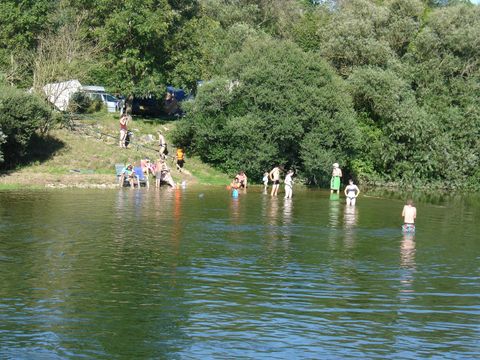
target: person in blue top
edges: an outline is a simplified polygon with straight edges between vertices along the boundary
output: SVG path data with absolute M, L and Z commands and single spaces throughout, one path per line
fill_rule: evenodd
M 137 178 L 134 170 L 132 164 L 127 164 L 122 170 L 119 183 L 121 188 L 122 187 L 125 179 L 127 179 L 132 189 L 135 185 L 135 181 Z

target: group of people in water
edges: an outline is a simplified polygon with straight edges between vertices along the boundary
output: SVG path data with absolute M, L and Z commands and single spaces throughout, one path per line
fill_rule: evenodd
M 262 179 L 264 186 L 264 193 L 267 193 L 269 182 L 272 182 L 271 196 L 277 196 L 281 181 L 281 173 L 285 171 L 282 165 L 277 165 L 269 172 L 265 172 Z M 405 232 L 415 232 L 416 209 L 413 205 L 413 200 L 408 200 L 402 211 L 402 215 L 404 222 L 402 229 Z M 348 185 L 345 187 L 344 192 L 347 206 L 355 206 L 356 200 L 360 193 L 359 187 L 354 183 L 353 179 L 349 179 Z M 334 163 L 333 166 L 330 187 L 331 194 L 335 193 L 339 194 L 341 185 L 341 179 L 343 175 L 338 163 Z M 230 186 L 232 190 L 232 197 L 237 198 L 239 189 L 246 189 L 247 185 L 247 177 L 243 169 L 234 178 Z M 292 168 L 286 172 L 285 178 L 283 181 L 285 189 L 285 198 L 290 199 L 293 195 L 293 186 L 294 182 L 293 177 L 295 173 Z

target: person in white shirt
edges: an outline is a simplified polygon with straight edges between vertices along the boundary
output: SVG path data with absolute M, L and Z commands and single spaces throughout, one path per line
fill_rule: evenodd
M 292 178 L 294 174 L 294 172 L 293 170 L 289 170 L 287 173 L 284 181 L 285 185 L 285 198 L 288 199 L 292 198 L 293 192 L 293 184 L 294 182 Z

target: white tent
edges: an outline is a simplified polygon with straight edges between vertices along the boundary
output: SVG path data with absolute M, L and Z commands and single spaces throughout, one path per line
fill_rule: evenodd
M 82 86 L 78 80 L 70 80 L 68 81 L 55 83 L 51 83 L 44 86 L 43 89 L 49 101 L 56 106 L 59 110 L 63 111 L 67 110 L 70 98 L 76 92 L 80 91 L 82 88 Z

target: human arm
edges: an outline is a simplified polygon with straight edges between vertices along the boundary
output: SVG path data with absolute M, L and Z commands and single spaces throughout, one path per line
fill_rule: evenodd
M 356 190 L 356 194 L 355 197 L 358 197 L 360 193 L 360 188 L 359 190 L 358 186 L 355 186 Z

